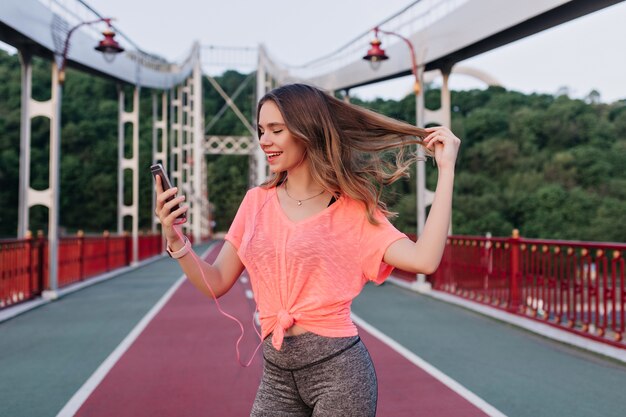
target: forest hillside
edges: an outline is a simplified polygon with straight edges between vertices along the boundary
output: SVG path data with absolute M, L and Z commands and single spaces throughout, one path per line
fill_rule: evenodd
M 453 215 L 453 234 L 507 236 L 517 227 L 522 236 L 538 238 L 626 242 L 626 100 L 603 104 L 595 91 L 583 100 L 570 98 L 566 95 L 526 94 L 495 87 L 485 89 L 452 92 L 452 129 L 462 140 L 456 175 Z M 117 92 L 119 87 L 112 81 L 70 70 L 65 84 L 62 117 L 60 225 L 66 234 L 80 229 L 92 234 L 117 228 Z M 17 229 L 20 113 L 20 64 L 17 56 L 0 51 L 0 161 L 0 237 L 15 237 Z M 247 158 L 239 156 L 210 156 L 207 182 L 218 228 L 227 229 L 247 188 Z M 151 179 L 149 169 L 152 147 L 151 90 L 141 91 L 140 136 L 140 229 L 149 230 L 151 218 Z M 411 233 L 415 231 L 415 177 L 395 183 L 384 194 L 390 209 L 400 214 L 392 220 L 401 230 Z M 48 172 L 48 121 L 39 117 L 32 122 L 31 177 L 34 188 L 46 188 Z M 409 95 L 401 100 L 352 101 L 358 104 L 414 124 L 414 97 Z M 49 98 L 50 64 L 36 58 L 33 70 L 33 96 L 41 101 Z M 246 130 L 231 111 L 226 111 L 221 119 L 210 127 L 209 134 L 246 134 Z M 204 89 L 204 104 L 207 126 L 225 102 L 207 82 Z M 229 70 L 217 79 L 228 94 L 232 94 L 248 75 Z M 235 102 L 250 118 L 254 105 L 254 84 L 250 81 Z M 47 209 L 35 206 L 31 211 L 31 230 L 47 229 Z M 431 87 L 425 94 L 428 108 L 437 108 L 440 91 Z M 436 166 L 427 162 L 427 184 L 431 190 L 436 180 Z

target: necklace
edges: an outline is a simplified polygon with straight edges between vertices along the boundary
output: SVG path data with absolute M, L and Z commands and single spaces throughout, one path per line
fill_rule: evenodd
M 319 196 L 325 192 L 325 190 L 323 190 L 319 193 L 311 197 L 303 199 L 297 199 L 293 197 L 288 193 L 287 186 L 287 181 L 285 181 L 285 191 L 287 196 L 291 199 L 295 201 L 296 201 L 298 206 L 302 206 L 302 204 L 303 202 L 314 198 Z

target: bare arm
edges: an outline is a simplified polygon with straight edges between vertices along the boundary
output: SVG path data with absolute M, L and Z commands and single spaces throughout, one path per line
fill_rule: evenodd
M 414 243 L 408 239 L 401 239 L 391 244 L 385 253 L 384 259 L 385 263 L 410 272 L 430 274 L 436 270 L 441 260 L 446 243 L 451 213 L 454 178 L 454 168 L 460 140 L 446 128 L 439 127 L 426 129 L 431 132 L 425 140 L 428 148 L 435 148 L 435 157 L 438 167 L 438 180 L 434 200 L 422 233 L 418 240 Z
M 209 297 L 213 297 L 207 285 L 206 280 L 214 291 L 216 297 L 220 297 L 232 287 L 242 272 L 244 267 L 237 254 L 235 247 L 229 242 L 225 242 L 215 262 L 211 264 L 199 258 L 192 250 L 187 254 L 177 260 L 183 271 L 196 288 Z M 183 202 L 186 197 L 180 196 L 167 203 L 167 198 L 174 195 L 179 190 L 175 187 L 163 192 L 159 175 L 156 179 L 156 187 L 157 199 L 155 212 L 161 221 L 163 232 L 170 250 L 176 251 L 182 248 L 184 244 L 180 227 L 174 224 L 176 217 L 188 210 L 188 206 L 181 205 L 180 209 L 170 212 L 174 206 Z

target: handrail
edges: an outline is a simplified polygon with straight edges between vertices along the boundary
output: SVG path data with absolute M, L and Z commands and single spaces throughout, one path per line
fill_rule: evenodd
M 0 239 L 0 309 L 38 297 L 48 286 L 48 241 L 43 235 L 34 238 L 20 239 Z M 128 235 L 110 235 L 106 232 L 100 236 L 86 236 L 82 235 L 60 238 L 59 251 L 59 288 L 85 280 L 90 277 L 129 265 L 132 259 L 132 237 Z M 139 235 L 139 260 L 143 260 L 162 253 L 164 249 L 164 241 L 160 234 Z
M 506 238 L 493 238 L 470 236 L 449 236 L 441 264 L 437 270 L 430 278 L 434 289 L 446 292 L 554 326 L 599 341 L 626 349 L 624 338 L 626 318 L 626 244 L 622 243 L 532 239 L 516 237 Z

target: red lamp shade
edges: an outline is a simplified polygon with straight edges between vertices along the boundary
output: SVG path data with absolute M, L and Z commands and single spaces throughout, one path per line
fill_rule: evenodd
M 103 33 L 104 38 L 99 43 L 95 48 L 97 50 L 103 53 L 106 60 L 110 62 L 114 58 L 116 54 L 123 52 L 124 50 L 114 38 L 116 34 L 108 27 Z
M 363 57 L 363 59 L 372 62 L 376 62 L 386 60 L 388 59 L 388 56 L 386 55 L 384 50 L 380 47 L 381 43 L 379 39 L 375 38 L 370 42 L 371 47 L 368 51 L 366 56 Z

